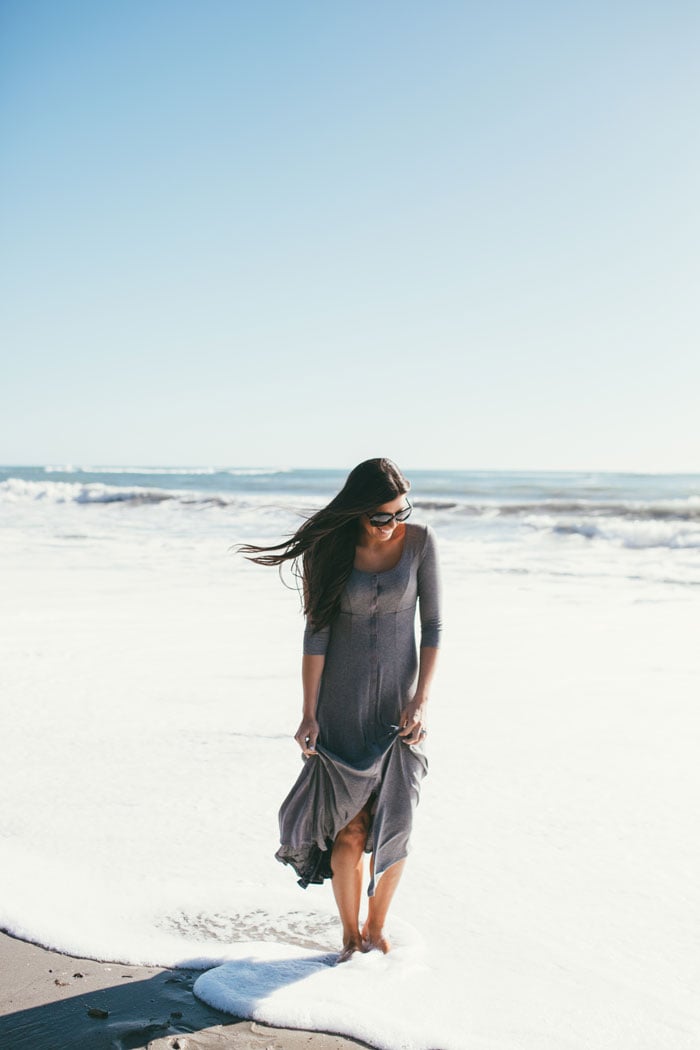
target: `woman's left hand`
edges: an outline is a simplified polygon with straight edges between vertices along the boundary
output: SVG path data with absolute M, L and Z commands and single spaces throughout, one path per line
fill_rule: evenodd
M 405 744 L 412 746 L 422 742 L 427 734 L 426 715 L 427 699 L 420 699 L 414 698 L 402 711 L 399 721 L 399 735 Z

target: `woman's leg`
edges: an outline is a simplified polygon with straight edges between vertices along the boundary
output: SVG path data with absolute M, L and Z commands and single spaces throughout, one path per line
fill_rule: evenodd
M 391 945 L 384 934 L 384 926 L 388 910 L 404 869 L 405 860 L 401 860 L 390 866 L 381 876 L 377 882 L 374 895 L 369 898 L 368 915 L 362 931 L 362 937 L 368 947 L 378 949 L 385 953 L 391 950 Z M 374 855 L 371 861 L 372 876 L 374 873 Z
M 363 950 L 363 939 L 359 929 L 359 913 L 362 889 L 363 865 L 363 856 L 370 819 L 370 802 L 338 834 L 334 842 L 331 859 L 333 889 L 343 929 L 343 949 L 337 961 L 344 962 L 356 951 Z

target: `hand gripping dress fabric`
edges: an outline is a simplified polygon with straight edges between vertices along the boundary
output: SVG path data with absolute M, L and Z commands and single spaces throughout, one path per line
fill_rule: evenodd
M 417 607 L 420 615 L 420 647 L 438 647 L 441 630 L 440 580 L 435 536 L 431 527 L 407 523 L 402 554 L 396 567 L 375 574 L 354 568 L 343 592 L 339 613 L 330 625 L 317 632 L 307 620 L 303 653 L 325 655 L 318 697 L 317 718 L 320 729 L 316 756 L 308 757 L 279 814 L 281 845 L 275 856 L 282 862 L 293 866 L 303 887 L 331 877 L 331 851 L 337 833 L 372 799 L 372 818 L 365 849 L 374 854 L 374 875 L 367 893 L 372 896 L 378 876 L 407 855 L 414 811 L 428 764 L 423 744 L 408 747 L 397 734 L 401 711 L 414 695 L 418 669 L 415 623 Z

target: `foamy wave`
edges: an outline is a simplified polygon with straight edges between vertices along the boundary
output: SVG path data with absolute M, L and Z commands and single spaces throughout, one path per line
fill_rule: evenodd
M 700 496 L 691 496 L 684 499 L 675 499 L 661 500 L 651 503 L 637 501 L 621 502 L 602 502 L 578 500 L 551 500 L 514 504 L 503 504 L 498 506 L 498 513 L 503 516 L 534 515 L 538 514 L 579 515 L 590 517 L 615 518 L 650 521 L 662 521 L 666 520 L 700 522 Z M 486 505 L 481 505 L 481 509 L 487 509 Z M 493 510 L 492 504 L 488 509 Z
M 377 952 L 358 953 L 341 967 L 333 966 L 336 957 L 265 942 L 248 942 L 238 947 L 238 958 L 202 974 L 195 983 L 194 994 L 219 1010 L 273 1025 L 332 1032 L 358 1039 L 380 1050 L 460 1050 L 465 1045 L 464 1030 L 465 1017 L 455 1016 L 454 995 L 446 980 L 447 976 L 406 948 L 395 948 L 387 956 Z M 411 989 L 420 988 L 420 995 L 406 994 Z
M 700 522 L 700 496 L 691 496 L 684 499 L 672 499 L 649 502 L 634 501 L 622 502 L 583 500 L 538 500 L 514 503 L 495 500 L 473 501 L 421 498 L 415 498 L 414 508 L 425 511 L 448 512 L 451 516 L 487 518 L 501 518 L 517 522 L 517 518 L 532 524 L 558 517 L 565 518 L 577 516 L 586 520 L 590 518 L 617 519 L 636 521 L 655 521 Z
M 168 502 L 173 506 L 191 509 L 222 508 L 240 511 L 252 510 L 263 514 L 282 510 L 304 515 L 312 513 L 317 509 L 318 501 L 306 501 L 312 505 L 301 507 L 298 495 L 291 493 L 275 493 L 274 498 L 269 495 L 252 493 L 240 494 L 156 488 L 110 485 L 100 482 L 84 482 L 31 481 L 13 477 L 0 482 L 0 503 L 99 504 L 127 504 L 131 506 L 152 505 Z
M 0 483 L 0 499 L 8 502 L 39 501 L 50 503 L 103 503 L 126 502 L 135 504 L 158 503 L 177 498 L 177 494 L 164 490 L 149 489 L 135 486 L 130 488 L 111 486 L 101 483 L 55 482 L 41 482 L 27 481 L 16 478 L 10 478 Z
M 657 547 L 675 549 L 700 549 L 700 529 L 678 527 L 661 522 L 638 521 L 638 522 L 620 520 L 608 526 L 599 524 L 591 520 L 577 523 L 552 523 L 551 530 L 554 534 L 567 535 L 579 535 L 592 540 L 598 539 L 631 549 L 644 549 Z

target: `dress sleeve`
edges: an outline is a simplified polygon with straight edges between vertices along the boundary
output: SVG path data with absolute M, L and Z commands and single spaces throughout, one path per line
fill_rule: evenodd
M 441 582 L 436 538 L 433 529 L 426 525 L 426 536 L 420 556 L 417 574 L 417 584 L 421 629 L 421 647 L 439 647 L 442 627 L 441 610 Z
M 313 625 L 308 617 L 307 618 L 303 638 L 303 651 L 304 655 L 325 655 L 328 645 L 330 634 L 330 624 L 317 631 L 313 631 Z

